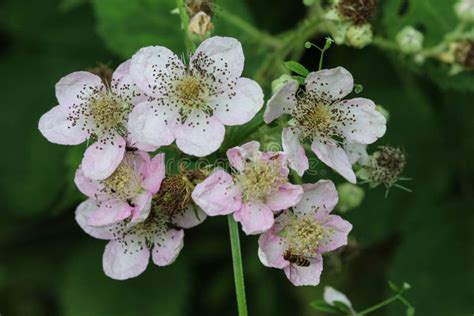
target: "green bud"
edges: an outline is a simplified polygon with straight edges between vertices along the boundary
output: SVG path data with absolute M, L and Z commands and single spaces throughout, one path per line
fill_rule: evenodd
M 339 194 L 339 198 L 338 209 L 342 214 L 358 207 L 362 203 L 365 194 L 364 190 L 356 185 L 349 183 L 343 183 L 337 186 L 337 190 Z
M 470 23 L 474 22 L 474 0 L 460 0 L 454 5 L 454 9 L 457 16 L 461 21 Z
M 371 25 L 367 23 L 359 26 L 357 25 L 352 25 L 347 29 L 346 38 L 348 44 L 353 47 L 358 48 L 362 48 L 371 43 L 372 42 L 373 34 Z
M 397 34 L 396 39 L 400 49 L 403 53 L 410 54 L 416 53 L 422 50 L 424 37 L 422 33 L 414 28 L 410 26 L 406 26 Z
M 284 74 L 277 79 L 273 80 L 271 85 L 272 87 L 272 91 L 273 95 L 277 91 L 286 83 L 291 80 L 294 80 L 290 75 Z

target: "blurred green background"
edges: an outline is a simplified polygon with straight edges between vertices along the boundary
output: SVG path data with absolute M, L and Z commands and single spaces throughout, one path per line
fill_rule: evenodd
M 56 315 L 77 316 L 100 315 L 236 315 L 231 261 L 226 218 L 213 218 L 186 232 L 185 246 L 177 261 L 170 267 L 160 268 L 150 265 L 147 271 L 136 279 L 121 282 L 108 279 L 101 270 L 101 255 L 106 242 L 93 239 L 81 231 L 74 221 L 74 208 L 83 198 L 75 188 L 72 179 L 86 145 L 71 147 L 49 144 L 37 131 L 37 122 L 42 113 L 55 105 L 54 85 L 64 74 L 96 66 L 98 62 L 107 63 L 113 68 L 144 45 L 165 45 L 178 52 L 183 49 L 178 17 L 169 13 L 175 6 L 173 0 L 44 0 L 40 1 L 4 0 L 0 4 L 0 124 L 2 139 L 0 167 L 0 312 L 2 316 Z M 321 287 L 293 288 L 281 271 L 265 268 L 258 262 L 256 237 L 242 237 L 243 258 L 250 315 L 321 315 L 309 307 L 309 301 L 321 298 L 324 285 L 330 285 L 346 293 L 359 311 L 391 294 L 386 281 L 408 282 L 413 286 L 406 297 L 415 305 L 418 315 L 462 316 L 474 313 L 474 168 L 472 163 L 474 155 L 474 89 L 473 72 L 451 77 L 446 76 L 447 69 L 430 63 L 421 68 L 392 54 L 373 48 L 360 50 L 333 46 L 328 53 L 324 67 L 344 66 L 352 72 L 356 81 L 364 86 L 363 95 L 384 106 L 391 114 L 387 135 L 379 142 L 404 147 L 409 159 L 405 175 L 415 179 L 407 185 L 415 192 L 409 193 L 394 189 L 386 199 L 383 188 L 368 190 L 363 204 L 345 216 L 354 224 L 351 246 L 326 258 Z M 427 44 L 433 43 L 454 26 L 451 0 L 429 1 L 381 0 L 375 24 L 376 33 L 392 38 L 406 23 L 424 27 Z M 219 0 L 219 5 L 269 33 L 278 33 L 293 27 L 305 15 L 306 7 L 298 0 Z M 233 36 L 242 40 L 246 54 L 246 74 L 251 77 L 270 51 L 260 48 L 257 42 L 217 17 L 214 21 L 216 34 Z M 315 51 L 307 51 L 300 62 L 314 69 L 319 57 Z M 394 304 L 374 315 L 403 316 L 403 307 Z M 322 168 L 319 174 L 339 182 L 341 178 Z M 262 83 L 268 91 L 271 77 Z M 320 177 L 306 177 L 306 181 L 315 181 Z

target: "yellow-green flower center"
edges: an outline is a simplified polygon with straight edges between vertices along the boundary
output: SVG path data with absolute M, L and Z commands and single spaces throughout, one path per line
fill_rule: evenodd
M 129 110 L 128 104 L 120 99 L 120 98 L 108 92 L 98 94 L 96 98 L 91 102 L 90 109 L 90 115 L 93 119 L 96 125 L 97 129 L 103 132 L 118 128 L 125 120 Z
M 257 160 L 253 161 L 250 161 L 245 164 L 243 171 L 236 175 L 236 183 L 241 187 L 243 202 L 252 201 L 257 201 L 264 202 L 267 196 L 275 190 L 284 180 L 284 179 L 281 175 L 280 165 L 277 160 Z
M 140 180 L 133 167 L 128 164 L 126 160 L 119 165 L 119 166 L 114 172 L 113 174 L 106 179 L 102 181 L 102 183 L 110 195 L 111 194 L 122 199 L 128 199 L 134 197 L 139 191 L 141 189 Z
M 292 254 L 306 257 L 310 257 L 314 256 L 315 252 L 318 247 L 320 242 L 323 237 L 323 230 L 320 223 L 312 216 L 306 216 L 293 219 L 286 225 L 285 229 L 289 246 L 289 250 Z

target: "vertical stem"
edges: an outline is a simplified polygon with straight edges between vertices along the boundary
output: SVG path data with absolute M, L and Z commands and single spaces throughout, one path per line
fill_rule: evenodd
M 186 51 L 187 55 L 188 55 L 193 51 L 195 50 L 195 45 L 190 38 L 188 33 L 189 17 L 183 0 L 176 0 L 176 4 L 178 9 L 184 34 L 184 38 L 186 47 Z
M 228 215 L 228 221 L 232 254 L 235 286 L 237 301 L 238 308 L 238 312 L 239 316 L 248 316 L 245 291 L 244 278 L 241 253 L 239 234 L 238 227 L 236 222 L 233 218 L 232 215 Z

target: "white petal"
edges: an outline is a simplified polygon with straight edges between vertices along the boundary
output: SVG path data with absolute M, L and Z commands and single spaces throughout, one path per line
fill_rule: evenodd
M 218 150 L 224 140 L 225 130 L 224 125 L 213 117 L 211 117 L 199 110 L 194 110 L 180 127 L 176 130 L 176 143 L 179 149 L 185 153 L 188 154 L 200 157 L 206 156 Z
M 268 124 L 277 118 L 284 114 L 290 114 L 296 104 L 296 99 L 295 94 L 298 88 L 298 84 L 296 80 L 292 80 L 284 84 L 270 99 L 267 104 L 264 115 L 264 121 Z
M 283 151 L 286 153 L 290 168 L 296 171 L 296 172 L 301 177 L 309 167 L 309 162 L 305 152 L 304 148 L 301 144 L 298 136 L 293 129 L 289 128 L 284 128 L 282 134 L 282 143 Z
M 149 95 L 158 98 L 164 97 L 165 94 L 170 91 L 169 85 L 178 78 L 182 77 L 185 71 L 185 67 L 179 58 L 169 49 L 161 46 L 149 46 L 141 49 L 133 55 L 130 67 L 130 73 L 138 87 Z
M 329 101 L 332 100 L 340 100 L 351 92 L 353 88 L 353 77 L 344 67 L 337 67 L 330 69 L 326 69 L 310 73 L 305 80 L 306 90 L 314 92 L 323 100 Z
M 259 112 L 263 105 L 264 101 L 263 91 L 256 81 L 245 78 L 239 78 L 235 86 L 232 86 L 224 91 L 220 94 L 211 98 L 209 101 L 209 105 L 214 109 L 214 115 L 219 121 L 225 125 L 240 125 L 248 122 Z
M 60 80 L 56 85 L 56 96 L 61 106 L 66 107 L 83 103 L 93 95 L 105 88 L 100 77 L 91 73 L 83 71 L 79 71 L 70 74 L 60 79 Z
M 43 114 L 39 121 L 38 128 L 40 131 L 50 142 L 63 145 L 76 145 L 82 143 L 87 139 L 88 135 L 87 131 L 84 129 L 82 124 L 76 124 L 74 127 L 69 119 L 68 121 L 69 112 L 66 106 L 59 105 L 54 107 L 49 111 L 47 113 Z
M 329 214 L 336 205 L 338 201 L 338 193 L 332 181 L 328 180 L 319 180 L 318 182 L 309 184 L 304 184 L 303 187 L 304 192 L 300 202 L 294 207 L 295 214 L 301 215 L 316 214 L 316 212 L 324 212 L 326 215 Z
M 111 89 L 125 101 L 132 105 L 135 105 L 146 100 L 147 97 L 145 93 L 139 89 L 135 82 L 130 74 L 130 70 L 131 58 L 121 64 L 115 71 L 112 76 Z
M 340 145 L 336 144 L 334 141 L 330 140 L 323 141 L 316 139 L 312 142 L 311 148 L 320 160 L 328 166 L 332 168 L 351 183 L 356 183 L 356 178 L 354 173 L 350 162 L 347 155 Z

